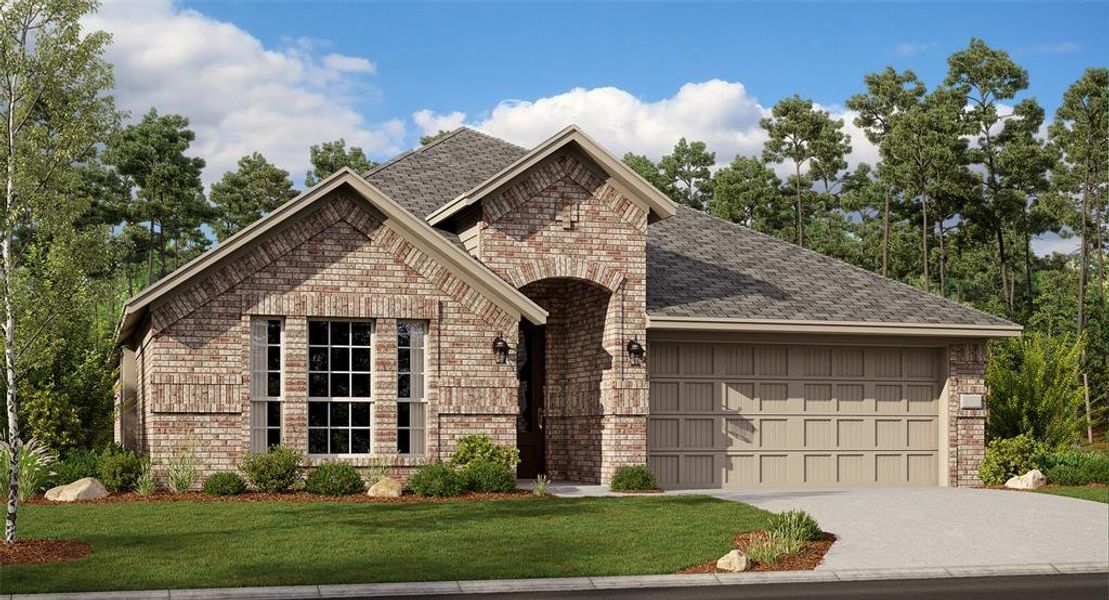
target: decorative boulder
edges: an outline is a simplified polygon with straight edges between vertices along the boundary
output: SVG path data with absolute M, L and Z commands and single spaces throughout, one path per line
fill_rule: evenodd
M 738 550 L 733 550 L 719 559 L 716 564 L 717 570 L 732 572 L 739 572 L 746 571 L 749 567 L 749 561 L 747 556 L 742 552 Z
M 47 500 L 57 502 L 69 502 L 83 500 L 92 500 L 107 497 L 109 493 L 100 481 L 91 477 L 87 477 L 75 481 L 69 484 L 53 488 L 47 491 L 45 495 Z
M 1015 476 L 1006 481 L 1005 486 L 1006 488 L 1027 490 L 1040 488 L 1046 484 L 1046 478 L 1038 469 L 1034 469 L 1020 476 Z
M 367 495 L 373 497 L 384 497 L 393 498 L 402 496 L 403 486 L 399 480 L 387 477 L 373 484 L 368 490 Z

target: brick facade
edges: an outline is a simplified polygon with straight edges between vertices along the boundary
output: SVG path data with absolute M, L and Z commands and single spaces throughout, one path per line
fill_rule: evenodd
M 984 404 L 982 409 L 960 409 L 960 398 L 961 394 L 975 394 L 986 395 L 985 374 L 986 353 L 983 343 L 950 344 L 948 352 L 948 484 L 953 487 L 977 487 L 981 485 L 978 471 L 985 454 L 985 427 L 988 414 Z

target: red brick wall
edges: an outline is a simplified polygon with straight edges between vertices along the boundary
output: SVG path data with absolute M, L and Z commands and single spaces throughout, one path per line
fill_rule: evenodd
M 360 202 L 336 196 L 316 211 L 179 293 L 153 311 L 154 334 L 138 354 L 143 376 L 139 386 L 146 426 L 145 444 L 158 471 L 179 447 L 188 446 L 201 460 L 204 474 L 233 469 L 249 450 L 249 323 L 252 315 L 285 318 L 283 442 L 307 449 L 307 320 L 314 317 L 362 318 L 375 320 L 374 372 L 374 451 L 386 456 L 395 450 L 396 396 L 396 319 L 422 319 L 429 323 L 426 345 L 427 452 L 424 458 L 401 459 L 402 467 L 447 458 L 461 434 L 478 431 L 488 433 L 502 443 L 514 443 L 516 381 L 511 365 L 498 365 L 489 347 L 495 334 L 515 340 L 516 321 L 376 218 Z M 367 464 L 369 459 L 353 459 L 354 465 Z
M 948 455 L 949 485 L 955 487 L 977 487 L 981 485 L 978 471 L 985 454 L 985 427 L 988 414 L 984 404 L 981 410 L 960 409 L 960 394 L 981 394 L 984 398 L 987 392 L 985 381 L 986 352 L 982 342 L 949 345 L 948 360 L 948 414 L 949 448 Z

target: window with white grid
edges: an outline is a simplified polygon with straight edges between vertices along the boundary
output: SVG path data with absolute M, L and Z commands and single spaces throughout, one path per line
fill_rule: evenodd
M 281 443 L 283 364 L 282 342 L 283 334 L 283 323 L 281 319 L 257 318 L 251 321 L 251 399 L 250 412 L 251 434 L 251 452 L 264 452 L 270 447 Z
M 426 360 L 425 345 L 427 325 L 421 321 L 397 321 L 397 453 L 408 455 L 422 455 L 425 451 L 425 430 L 426 412 L 425 389 L 425 370 Z
M 308 323 L 308 453 L 314 455 L 364 455 L 371 453 L 372 423 L 371 384 L 373 323 L 369 321 L 314 320 Z

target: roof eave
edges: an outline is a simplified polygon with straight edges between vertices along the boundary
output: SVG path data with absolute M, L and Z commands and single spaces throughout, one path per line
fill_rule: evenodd
M 648 315 L 648 329 L 658 331 L 704 331 L 727 332 L 780 333 L 923 336 L 979 338 L 1019 337 L 1024 329 L 1019 325 L 999 325 L 908 323 L 755 319 L 691 317 Z

